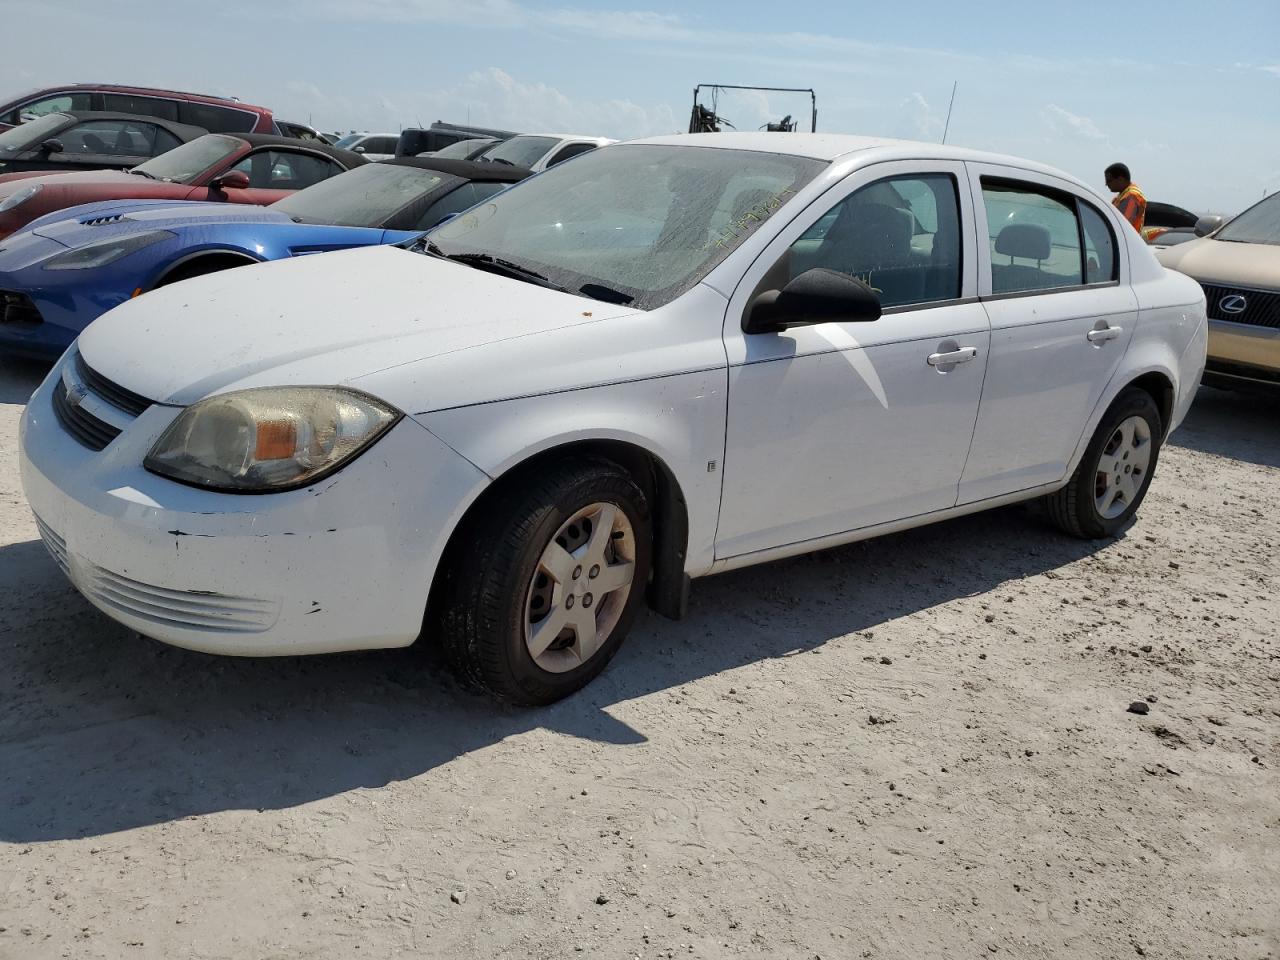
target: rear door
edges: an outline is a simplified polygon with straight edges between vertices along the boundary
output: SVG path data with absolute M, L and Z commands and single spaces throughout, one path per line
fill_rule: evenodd
M 973 443 L 960 488 L 960 503 L 970 503 L 1062 480 L 1088 420 L 1129 343 L 1137 316 L 1136 298 L 1128 281 L 1128 265 L 1115 231 L 1122 226 L 1111 209 L 1064 180 L 1015 168 L 989 164 L 969 164 L 970 183 L 978 219 L 980 294 L 991 325 L 991 350 Z

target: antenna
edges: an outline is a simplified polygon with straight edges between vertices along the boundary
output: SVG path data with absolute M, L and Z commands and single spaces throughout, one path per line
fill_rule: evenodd
M 958 81 L 954 81 L 946 121 L 944 128 L 944 132 L 941 143 L 945 144 L 949 130 L 949 126 L 953 109 Z

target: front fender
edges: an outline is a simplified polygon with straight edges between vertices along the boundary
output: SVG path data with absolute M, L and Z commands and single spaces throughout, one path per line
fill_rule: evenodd
M 675 479 L 687 504 L 689 526 L 686 573 L 696 577 L 710 571 L 720 496 L 720 462 L 723 452 L 726 374 L 722 367 L 672 376 L 418 414 L 414 417 L 430 431 L 490 477 L 497 479 L 535 456 L 562 446 L 589 441 L 612 441 L 627 444 L 662 461 Z

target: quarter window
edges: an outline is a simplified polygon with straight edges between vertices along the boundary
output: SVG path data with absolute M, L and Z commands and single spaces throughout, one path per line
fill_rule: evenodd
M 184 101 L 178 103 L 179 117 L 181 122 L 199 127 L 214 133 L 240 133 L 252 131 L 257 123 L 257 115 L 249 111 L 206 104 Z
M 1116 244 L 1114 234 L 1101 213 L 1085 201 L 1078 201 L 1082 221 L 1086 263 L 1085 268 L 1086 282 L 1091 284 L 1115 281 L 1119 279 Z
M 884 308 L 957 299 L 961 291 L 961 239 L 956 181 L 949 175 L 923 175 L 890 178 L 862 187 L 827 212 L 795 242 L 762 283 L 762 288 L 779 288 L 809 269 L 826 267 L 867 282 L 878 294 Z
M 1084 280 L 1080 224 L 1076 216 L 1074 198 L 1027 184 L 1006 183 L 982 178 L 983 194 L 988 221 L 993 294 L 1016 293 L 1082 285 Z

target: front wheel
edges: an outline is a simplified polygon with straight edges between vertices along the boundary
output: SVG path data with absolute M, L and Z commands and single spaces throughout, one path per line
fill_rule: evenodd
M 652 544 L 648 503 L 642 490 L 627 473 L 610 462 L 596 461 L 551 466 L 534 483 L 511 483 L 478 506 L 478 511 L 446 558 L 437 624 L 446 656 L 456 671 L 501 699 L 525 705 L 549 704 L 579 689 L 601 672 L 619 648 L 643 600 L 650 568 Z
M 1152 397 L 1145 390 L 1129 387 L 1121 393 L 1102 419 L 1074 474 L 1066 486 L 1045 498 L 1050 518 L 1063 531 L 1084 539 L 1097 539 L 1114 535 L 1130 521 L 1146 494 L 1154 474 L 1163 430 L 1161 416 Z

